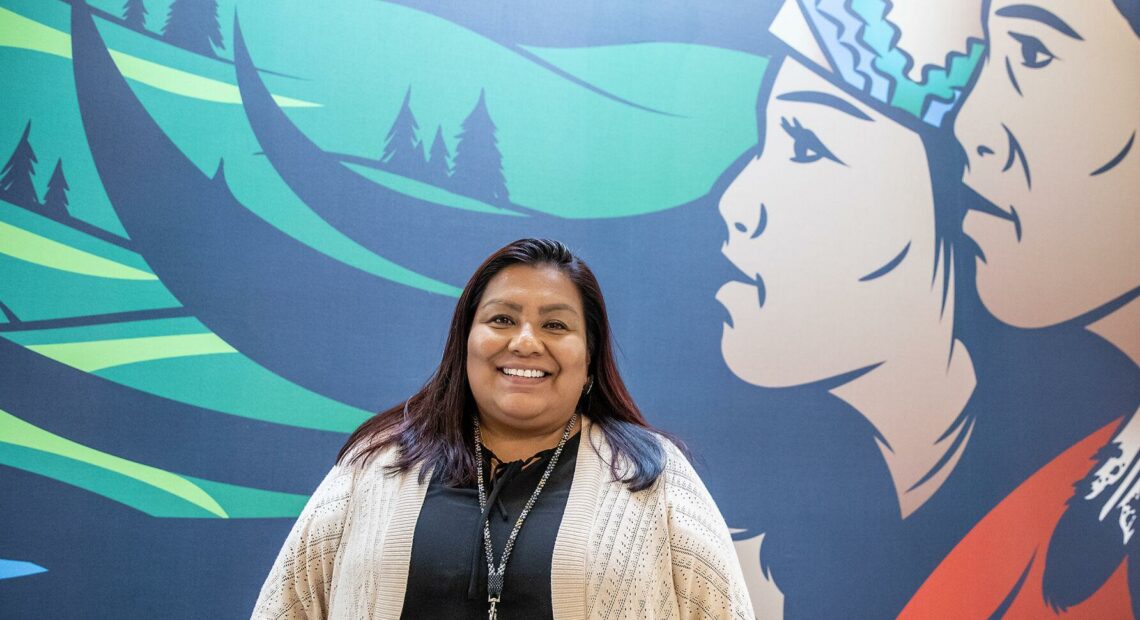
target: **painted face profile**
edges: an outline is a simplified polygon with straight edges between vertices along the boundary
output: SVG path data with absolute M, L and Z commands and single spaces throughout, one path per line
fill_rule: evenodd
M 972 211 L 966 217 L 963 230 L 977 242 L 984 256 L 978 259 L 977 284 L 982 301 L 995 316 L 1012 325 L 1030 328 L 1052 325 L 1084 315 L 1130 293 L 1140 282 L 1140 145 L 1136 144 L 1140 121 L 1140 38 L 1111 0 L 1066 1 L 1058 0 L 993 0 L 988 12 L 989 56 L 955 123 L 955 132 L 969 159 L 963 181 L 993 204 L 991 212 Z
M 943 352 L 951 345 L 949 331 L 944 329 L 943 260 L 936 262 L 934 199 L 925 150 L 919 135 L 860 102 L 791 57 L 784 59 L 766 96 L 760 152 L 742 171 L 722 196 L 719 207 L 729 235 L 722 252 L 740 272 L 740 279 L 725 283 L 716 295 L 732 317 L 723 327 L 722 354 L 732 372 L 747 382 L 764 387 L 786 387 L 819 381 L 931 349 L 933 334 L 945 339 Z

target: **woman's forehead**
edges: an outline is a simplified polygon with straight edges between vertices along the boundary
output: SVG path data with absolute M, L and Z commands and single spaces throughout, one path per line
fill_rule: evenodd
M 571 279 L 557 267 L 549 265 L 513 265 L 502 270 L 491 279 L 483 293 L 479 304 L 480 308 L 492 305 L 503 305 L 518 310 L 545 308 L 549 310 L 554 306 L 569 306 L 559 309 L 569 309 L 579 313 L 582 306 L 578 289 Z

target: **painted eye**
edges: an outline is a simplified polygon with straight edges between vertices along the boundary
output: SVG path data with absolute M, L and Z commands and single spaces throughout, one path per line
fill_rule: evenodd
M 1009 32 L 1010 36 L 1020 45 L 1020 51 L 1022 58 L 1022 65 L 1032 69 L 1037 69 L 1042 68 L 1050 64 L 1056 57 L 1038 38 L 1028 35 L 1013 32 Z
M 813 131 L 802 126 L 798 120 L 794 118 L 789 122 L 787 118 L 781 118 L 781 126 L 793 141 L 794 156 L 789 159 L 797 163 L 811 163 L 823 158 L 845 165 L 842 161 L 831 152 L 819 139 Z

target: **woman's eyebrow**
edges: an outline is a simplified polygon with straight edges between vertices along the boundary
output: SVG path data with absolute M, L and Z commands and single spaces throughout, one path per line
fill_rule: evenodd
M 797 102 L 812 103 L 827 106 L 859 119 L 873 122 L 872 118 L 851 104 L 835 96 L 826 93 L 815 91 L 795 91 L 778 95 L 776 99 Z
M 495 298 L 487 301 L 480 307 L 485 308 L 492 305 L 503 305 L 517 312 L 522 310 L 522 306 L 502 299 Z
M 1048 26 L 1069 37 L 1079 40 L 1085 40 L 1075 30 L 1064 21 L 1053 13 L 1041 7 L 1024 4 L 1017 4 L 1000 8 L 994 13 L 998 16 L 1034 20 Z
M 546 314 L 557 311 L 568 311 L 576 315 L 579 313 L 570 305 L 563 303 L 557 303 L 555 304 L 546 305 L 540 307 L 540 314 Z

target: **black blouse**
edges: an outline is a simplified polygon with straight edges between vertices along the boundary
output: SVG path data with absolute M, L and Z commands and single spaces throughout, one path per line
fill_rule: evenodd
M 487 563 L 484 548 L 477 488 L 475 484 L 457 488 L 446 486 L 432 475 L 414 533 L 407 588 L 401 618 L 460 618 L 485 619 L 488 613 L 487 590 Z M 572 484 L 580 433 L 567 441 L 559 460 L 519 533 L 506 569 L 505 583 L 498 609 L 499 617 L 508 620 L 519 618 L 552 618 L 550 578 L 554 545 Z M 509 534 L 545 470 L 554 449 L 543 451 L 526 460 L 503 463 L 484 447 L 484 475 L 492 478 L 486 484 L 493 508 L 489 517 L 494 560 L 497 565 Z

